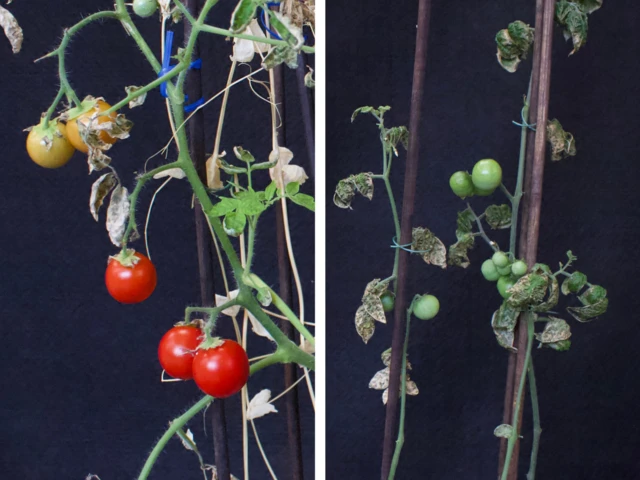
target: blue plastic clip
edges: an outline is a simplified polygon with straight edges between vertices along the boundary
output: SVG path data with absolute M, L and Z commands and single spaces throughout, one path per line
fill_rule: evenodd
M 163 58 L 162 68 L 158 74 L 159 78 L 169 73 L 175 66 L 170 65 L 173 39 L 174 35 L 173 31 L 166 31 L 165 42 L 165 50 Z M 189 105 L 185 105 L 184 111 L 188 113 L 192 112 L 205 103 L 204 97 Z M 202 69 L 202 59 L 198 59 L 190 63 L 189 69 Z M 166 81 L 160 85 L 160 92 L 164 99 L 168 97 Z M 185 100 L 189 99 L 185 94 Z

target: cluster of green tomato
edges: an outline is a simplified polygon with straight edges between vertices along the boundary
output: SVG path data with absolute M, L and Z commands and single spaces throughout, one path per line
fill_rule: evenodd
M 492 159 L 484 159 L 477 162 L 472 171 L 471 176 L 468 172 L 462 171 L 455 172 L 450 179 L 450 186 L 455 195 L 463 199 L 474 195 L 483 196 L 489 196 L 499 187 L 502 182 L 502 169 L 498 162 Z
M 440 305 L 439 300 L 434 295 L 424 294 L 414 299 L 412 312 L 419 320 L 429 320 L 434 318 L 439 311 Z M 384 312 L 388 313 L 394 310 L 395 302 L 395 296 L 393 292 L 386 290 L 380 297 L 383 307 Z
M 489 259 L 482 263 L 481 269 L 483 276 L 490 281 L 497 281 L 497 287 L 500 294 L 505 299 L 511 295 L 506 291 L 514 286 L 518 279 L 526 274 L 528 269 L 527 264 L 521 260 L 511 261 L 508 255 L 503 252 L 498 251 Z

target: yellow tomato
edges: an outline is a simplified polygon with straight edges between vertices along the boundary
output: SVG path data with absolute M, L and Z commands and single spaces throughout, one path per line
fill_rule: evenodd
M 67 138 L 66 133 L 66 128 L 63 123 L 53 121 L 45 128 L 40 125 L 34 127 L 29 133 L 26 143 L 27 152 L 32 160 L 37 164 L 43 167 L 52 169 L 64 166 L 71 158 L 75 150 Z

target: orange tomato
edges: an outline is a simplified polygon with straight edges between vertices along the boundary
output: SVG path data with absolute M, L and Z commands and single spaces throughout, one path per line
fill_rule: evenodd
M 78 122 L 80 122 L 84 125 L 88 124 L 94 114 L 103 112 L 112 107 L 103 100 L 99 100 L 95 103 L 94 107 L 67 122 L 67 138 L 76 149 L 88 154 L 88 147 L 81 137 L 78 127 Z M 111 144 L 115 143 L 117 139 L 112 137 L 105 131 L 100 131 L 99 136 L 100 140 L 106 143 Z M 117 113 L 113 112 L 106 116 L 101 116 L 97 117 L 98 124 L 115 120 Z

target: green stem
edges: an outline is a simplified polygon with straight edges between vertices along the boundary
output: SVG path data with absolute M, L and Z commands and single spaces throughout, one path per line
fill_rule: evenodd
M 526 122 L 529 116 L 529 98 L 531 94 L 531 82 L 530 80 L 528 93 L 526 97 L 522 111 L 523 126 L 521 128 L 521 137 L 516 188 L 514 194 L 510 198 L 512 205 L 512 212 L 510 236 L 510 247 L 509 251 L 512 258 L 516 259 L 517 234 L 520 202 L 523 195 L 523 189 L 525 164 L 527 145 L 528 126 Z
M 253 260 L 255 239 L 256 233 L 257 221 L 257 217 L 253 219 L 249 219 L 248 226 L 248 237 L 247 242 L 248 246 L 247 251 L 247 256 L 245 268 L 244 273 L 246 275 L 250 274 L 251 267 Z
M 400 222 L 395 199 L 389 179 L 388 172 L 383 177 L 392 212 L 394 223 L 396 240 L 398 243 L 400 242 L 401 232 Z M 394 263 L 392 276 L 395 276 L 394 283 L 394 293 L 397 286 L 397 278 L 399 262 L 399 258 L 400 248 L 395 248 Z
M 512 418 L 512 435 L 508 438 L 507 450 L 501 478 L 501 480 L 507 480 L 512 456 L 517 441 L 519 437 L 519 422 L 523 393 L 527 377 L 525 375 L 521 375 Z M 535 317 L 528 312 L 525 317 L 527 322 L 527 345 L 523 368 L 523 372 L 527 370 L 531 362 L 531 356 L 534 333 L 534 325 Z
M 47 128 L 49 122 L 51 118 L 54 113 L 56 108 L 62 99 L 65 93 L 64 88 L 60 87 L 57 95 L 53 102 L 47 111 L 45 116 L 42 121 L 44 128 Z
M 182 415 L 171 422 L 169 427 L 165 433 L 157 443 L 147 459 L 137 480 L 146 480 L 148 477 L 158 457 L 165 447 L 168 442 L 187 422 L 211 403 L 215 399 L 207 395 L 200 400 Z M 284 357 L 282 353 L 276 351 L 275 353 L 251 365 L 250 370 L 250 376 L 258 371 L 268 366 L 281 362 Z
M 256 36 L 239 33 L 235 33 L 231 31 L 208 25 L 202 25 L 200 28 L 202 32 L 210 33 L 220 35 L 226 37 L 231 37 L 241 39 L 249 40 L 260 43 L 278 46 L 284 46 L 288 45 L 286 41 L 280 40 L 273 38 L 258 37 Z M 315 53 L 315 47 L 303 46 L 302 51 L 309 53 Z
M 311 345 L 313 347 L 315 347 L 315 338 L 301 322 L 295 314 L 286 303 L 277 295 L 275 291 L 268 286 L 262 279 L 255 274 L 249 274 L 244 280 L 245 284 L 257 289 L 267 289 L 271 295 L 273 304 L 289 321 Z
M 145 57 L 156 73 L 160 72 L 162 66 L 149 46 L 140 33 L 132 19 L 128 11 L 124 0 L 116 0 L 116 9 L 117 15 L 126 32 L 131 36 L 138 46 Z
M 400 456 L 404 443 L 405 416 L 406 414 L 406 394 L 407 362 L 407 352 L 409 339 L 411 314 L 412 308 L 410 307 L 407 312 L 406 328 L 405 339 L 403 349 L 403 353 L 401 377 L 401 396 L 400 415 L 398 436 L 388 479 L 394 480 Z
M 136 186 L 129 197 L 130 207 L 128 223 L 122 241 L 123 249 L 125 249 L 131 234 L 137 228 L 135 214 L 137 203 L 137 199 L 142 189 L 146 182 L 152 179 L 154 175 L 169 169 L 181 167 L 180 166 L 179 162 L 171 162 L 173 163 L 166 164 L 156 168 L 138 177 Z
M 528 382 L 529 386 L 533 417 L 533 440 L 529 470 L 527 474 L 527 480 L 535 480 L 535 476 L 540 439 L 542 431 L 540 423 L 540 415 L 536 380 L 534 370 L 533 360 L 531 360 L 528 372 Z
M 481 218 L 477 216 L 469 203 L 467 203 L 467 208 L 474 217 L 478 228 L 478 233 L 494 251 L 498 251 L 500 249 L 496 245 L 496 243 L 491 240 L 487 235 L 482 225 Z

